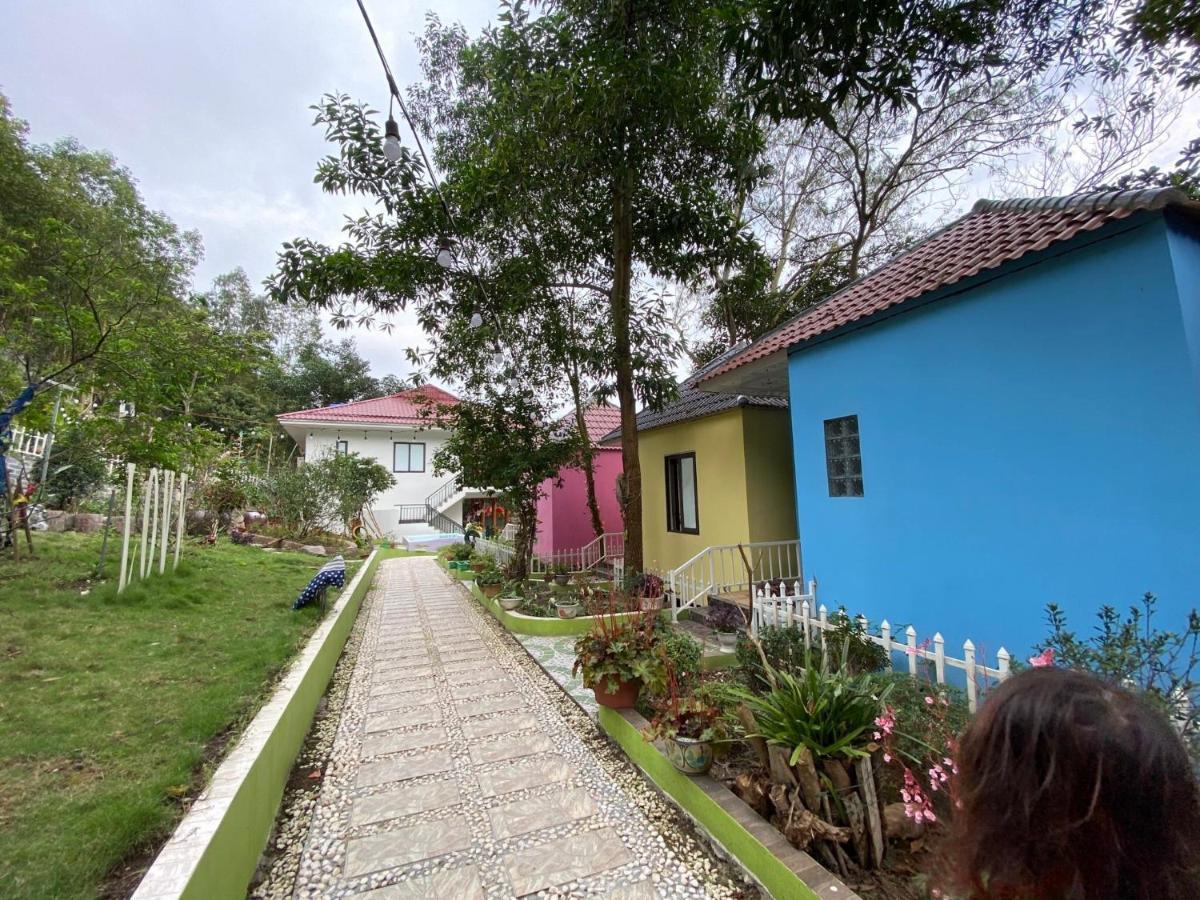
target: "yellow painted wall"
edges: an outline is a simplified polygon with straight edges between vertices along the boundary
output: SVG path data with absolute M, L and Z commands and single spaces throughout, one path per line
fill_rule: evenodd
M 798 537 L 789 410 L 747 406 L 742 411 L 749 534 L 750 542 L 793 540 Z
M 639 433 L 639 459 L 642 471 L 644 557 L 646 568 L 660 571 L 677 567 L 708 546 L 747 541 L 749 533 L 746 490 L 746 463 L 743 434 L 743 409 L 738 408 L 714 415 L 653 429 Z M 665 456 L 690 451 L 696 453 L 699 534 L 670 533 L 666 528 Z M 786 485 L 791 490 L 790 475 Z

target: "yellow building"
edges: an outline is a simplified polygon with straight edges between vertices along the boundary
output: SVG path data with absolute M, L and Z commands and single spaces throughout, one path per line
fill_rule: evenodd
M 679 401 L 661 410 L 643 412 L 637 417 L 643 500 L 644 561 L 648 570 L 664 572 L 674 569 L 710 546 L 797 539 L 789 416 L 785 399 L 706 393 L 684 386 Z M 619 431 L 606 438 L 619 440 Z

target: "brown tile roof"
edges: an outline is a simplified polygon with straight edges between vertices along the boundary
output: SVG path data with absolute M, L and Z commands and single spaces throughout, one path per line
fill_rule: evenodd
M 732 394 L 704 392 L 686 384 L 681 386 L 679 399 L 660 410 L 645 410 L 637 415 L 637 428 L 639 432 L 676 423 L 695 419 L 743 406 L 754 406 L 785 409 L 789 406 L 786 399 L 766 396 L 751 396 Z M 620 437 L 621 431 L 619 427 L 604 436 L 601 442 L 607 442 Z
M 437 386 L 429 384 L 388 396 L 286 413 L 276 416 L 281 422 L 298 421 L 309 421 L 339 423 L 408 424 L 423 424 L 428 420 L 421 414 L 426 406 L 426 401 L 438 404 L 458 404 L 458 398 Z
M 1135 191 L 1112 191 L 1059 197 L 977 202 L 970 213 L 937 231 L 906 252 L 854 282 L 735 353 L 726 354 L 717 365 L 707 367 L 695 381 L 701 383 L 811 339 L 823 335 L 1031 253 L 1141 211 L 1177 206 L 1195 211 L 1200 205 L 1177 188 L 1161 188 Z

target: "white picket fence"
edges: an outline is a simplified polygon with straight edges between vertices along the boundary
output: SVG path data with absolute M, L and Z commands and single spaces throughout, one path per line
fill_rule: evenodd
M 126 485 L 121 557 L 118 588 L 118 593 L 122 592 L 134 578 L 144 579 L 153 573 L 156 563 L 158 574 L 165 574 L 172 527 L 175 531 L 172 556 L 172 572 L 178 566 L 182 547 L 187 499 L 188 474 L 151 468 L 141 483 L 139 507 L 140 526 L 140 541 L 131 548 L 134 514 L 133 505 L 136 465 L 129 462 L 126 466 Z
M 878 634 L 870 634 L 868 618 L 860 615 L 856 621 L 861 635 L 887 650 L 889 668 L 894 669 L 893 653 L 903 653 L 907 658 L 908 673 L 915 678 L 919 675 L 918 660 L 932 661 L 936 683 L 945 685 L 947 667 L 964 671 L 967 697 L 971 713 L 976 710 L 980 690 L 993 681 L 999 683 L 1010 676 L 1011 655 L 1003 646 L 996 652 L 997 666 L 990 667 L 977 659 L 975 644 L 969 639 L 963 643 L 963 659 L 946 655 L 945 641 L 939 631 L 931 639 L 918 643 L 916 630 L 910 625 L 905 629 L 903 642 L 893 639 L 892 627 L 886 619 L 880 622 Z M 837 610 L 831 619 L 827 606 L 816 604 L 817 583 L 810 580 L 806 592 L 799 581 L 780 585 L 781 596 L 770 596 L 769 591 L 760 586 L 755 592 L 750 626 L 756 636 L 760 627 L 783 626 L 798 627 L 802 630 L 806 648 L 810 648 L 818 635 L 822 652 L 826 646 L 826 633 L 848 617 L 844 610 Z
M 41 458 L 45 452 L 50 435 L 44 433 L 28 431 L 23 428 L 15 427 L 11 429 L 7 451 L 13 454 L 31 459 Z

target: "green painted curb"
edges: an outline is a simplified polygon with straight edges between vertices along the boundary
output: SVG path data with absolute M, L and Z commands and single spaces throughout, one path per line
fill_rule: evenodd
M 820 900 L 820 895 L 811 888 L 728 812 L 701 788 L 693 777 L 681 774 L 653 744 L 643 739 L 639 730 L 618 711 L 605 707 L 599 707 L 598 721 L 600 726 L 653 782 L 689 814 L 728 852 L 765 887 L 772 897 L 799 900 Z M 854 896 L 846 890 L 845 896 Z
M 288 676 L 237 741 L 264 740 L 230 798 L 209 800 L 212 807 L 225 806 L 204 848 L 191 851 L 184 840 L 180 850 L 187 873 L 185 883 L 165 892 L 160 889 L 164 881 L 176 882 L 167 872 L 164 880 L 155 869 L 161 858 L 166 869 L 177 864 L 174 858 L 165 858 L 180 834 L 179 829 L 152 866 L 134 896 L 152 897 L 173 896 L 210 900 L 214 898 L 244 898 L 269 839 L 291 771 L 343 649 L 380 560 L 408 555 L 406 551 L 377 548 L 361 567 L 347 587 L 351 594 L 339 611 L 336 603 L 330 613 L 336 616 L 295 687 L 287 686 Z M 256 733 L 269 727 L 264 739 Z M 230 757 L 239 751 L 236 745 Z
M 474 597 L 509 631 L 516 634 L 557 637 L 582 635 L 590 631 L 598 616 L 580 616 L 573 619 L 548 618 L 527 616 L 503 610 L 495 599 L 487 598 L 473 581 L 468 586 Z M 629 618 L 639 614 L 636 613 L 622 613 L 617 615 L 621 618 Z

